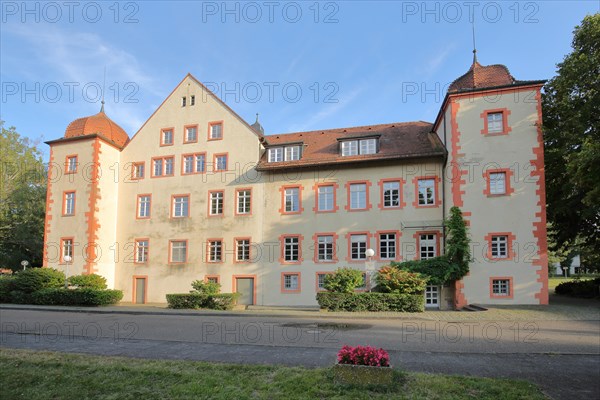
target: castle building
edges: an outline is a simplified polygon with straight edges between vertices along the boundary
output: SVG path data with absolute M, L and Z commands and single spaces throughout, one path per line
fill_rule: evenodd
M 72 121 L 62 138 L 51 141 L 46 213 L 44 266 L 65 270 L 69 275 L 97 273 L 107 278 L 109 287 L 124 290 L 124 300 L 136 303 L 165 302 L 165 294 L 188 292 L 194 279 L 220 282 L 222 292 L 241 292 L 239 303 L 278 306 L 316 306 L 315 294 L 323 289 L 324 277 L 343 265 L 367 271 L 396 261 L 431 258 L 444 253 L 445 234 L 444 221 L 453 205 L 461 208 L 469 226 L 473 258 L 468 275 L 448 287 L 428 286 L 425 295 L 428 308 L 459 308 L 469 304 L 548 304 L 546 225 L 541 97 L 542 81 L 518 81 L 501 65 L 481 66 L 475 58 L 470 69 L 450 85 L 435 122 L 403 122 L 266 136 L 259 122 L 250 125 L 191 75 L 187 75 L 132 138 L 105 114 L 104 107 L 98 114 Z M 365 273 L 365 288 L 371 287 L 370 274 Z M 374 249 L 374 257 L 367 257 L 367 249 Z

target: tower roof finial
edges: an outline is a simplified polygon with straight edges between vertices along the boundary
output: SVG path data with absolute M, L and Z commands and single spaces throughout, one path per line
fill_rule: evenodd
M 473 48 L 473 64 L 477 63 L 477 54 L 475 36 L 475 20 L 473 16 L 472 23 L 472 30 Z
M 103 113 L 104 113 L 104 108 L 105 100 L 104 102 L 105 94 L 106 75 L 106 67 L 105 65 L 104 70 L 103 84 L 102 91 L 101 109 L 100 112 Z

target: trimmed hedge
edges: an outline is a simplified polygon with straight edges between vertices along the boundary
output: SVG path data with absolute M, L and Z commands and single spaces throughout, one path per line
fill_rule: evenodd
M 64 286 L 65 278 L 64 272 L 49 268 L 33 268 L 21 271 L 14 275 L 13 290 L 23 292 L 29 294 L 45 288 L 58 288 Z
M 123 292 L 119 290 L 102 290 L 87 288 L 75 289 L 53 288 L 46 288 L 33 293 L 30 296 L 31 303 L 41 305 L 56 305 L 79 306 L 99 306 L 115 304 L 119 302 L 123 297 Z
M 317 294 L 316 300 L 321 308 L 331 311 L 388 311 L 411 312 L 423 312 L 425 300 L 422 294 L 415 295 L 409 294 L 381 293 L 343 293 L 323 292 Z
M 7 303 L 11 301 L 10 292 L 14 290 L 14 282 L 15 278 L 12 276 L 0 276 L 0 303 Z
M 88 288 L 102 290 L 107 288 L 106 278 L 102 276 L 95 274 L 90 274 L 88 275 L 78 275 L 69 277 L 68 281 L 71 286 L 76 286 L 79 288 Z
M 239 295 L 240 294 L 236 293 L 210 294 L 212 295 L 197 293 L 184 293 L 182 294 L 167 294 L 166 297 L 169 308 L 178 309 L 202 309 L 225 310 L 232 310 Z
M 591 298 L 600 297 L 600 278 L 589 280 L 579 280 L 563 282 L 556 286 L 555 293 L 559 295 L 566 295 L 574 297 L 583 298 Z

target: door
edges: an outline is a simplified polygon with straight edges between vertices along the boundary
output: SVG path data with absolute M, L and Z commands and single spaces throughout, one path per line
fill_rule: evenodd
M 237 305 L 254 305 L 254 278 L 236 278 L 236 292 L 241 294 L 237 301 Z
M 439 308 L 439 286 L 429 285 L 426 286 L 425 295 L 425 306 L 428 308 Z
M 135 278 L 135 303 L 138 304 L 145 304 L 146 300 L 146 278 Z

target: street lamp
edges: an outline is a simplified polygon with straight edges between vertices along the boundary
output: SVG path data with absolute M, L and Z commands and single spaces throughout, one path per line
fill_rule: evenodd
M 371 291 L 372 286 L 371 282 L 373 275 L 375 271 L 375 264 L 373 260 L 372 262 L 372 258 L 375 254 L 375 251 L 370 248 L 365 251 L 366 258 L 367 256 L 367 260 L 365 263 L 365 280 L 369 279 L 368 280 L 368 291 Z
M 26 260 L 22 260 L 24 261 L 21 261 L 21 265 L 23 266 L 23 270 L 27 269 L 26 268 L 29 264 L 30 263 Z
M 66 264 L 65 280 L 64 285 L 65 289 L 69 288 L 68 287 L 68 279 L 69 269 L 69 265 L 72 259 L 71 256 L 67 255 L 63 257 L 63 258 Z

